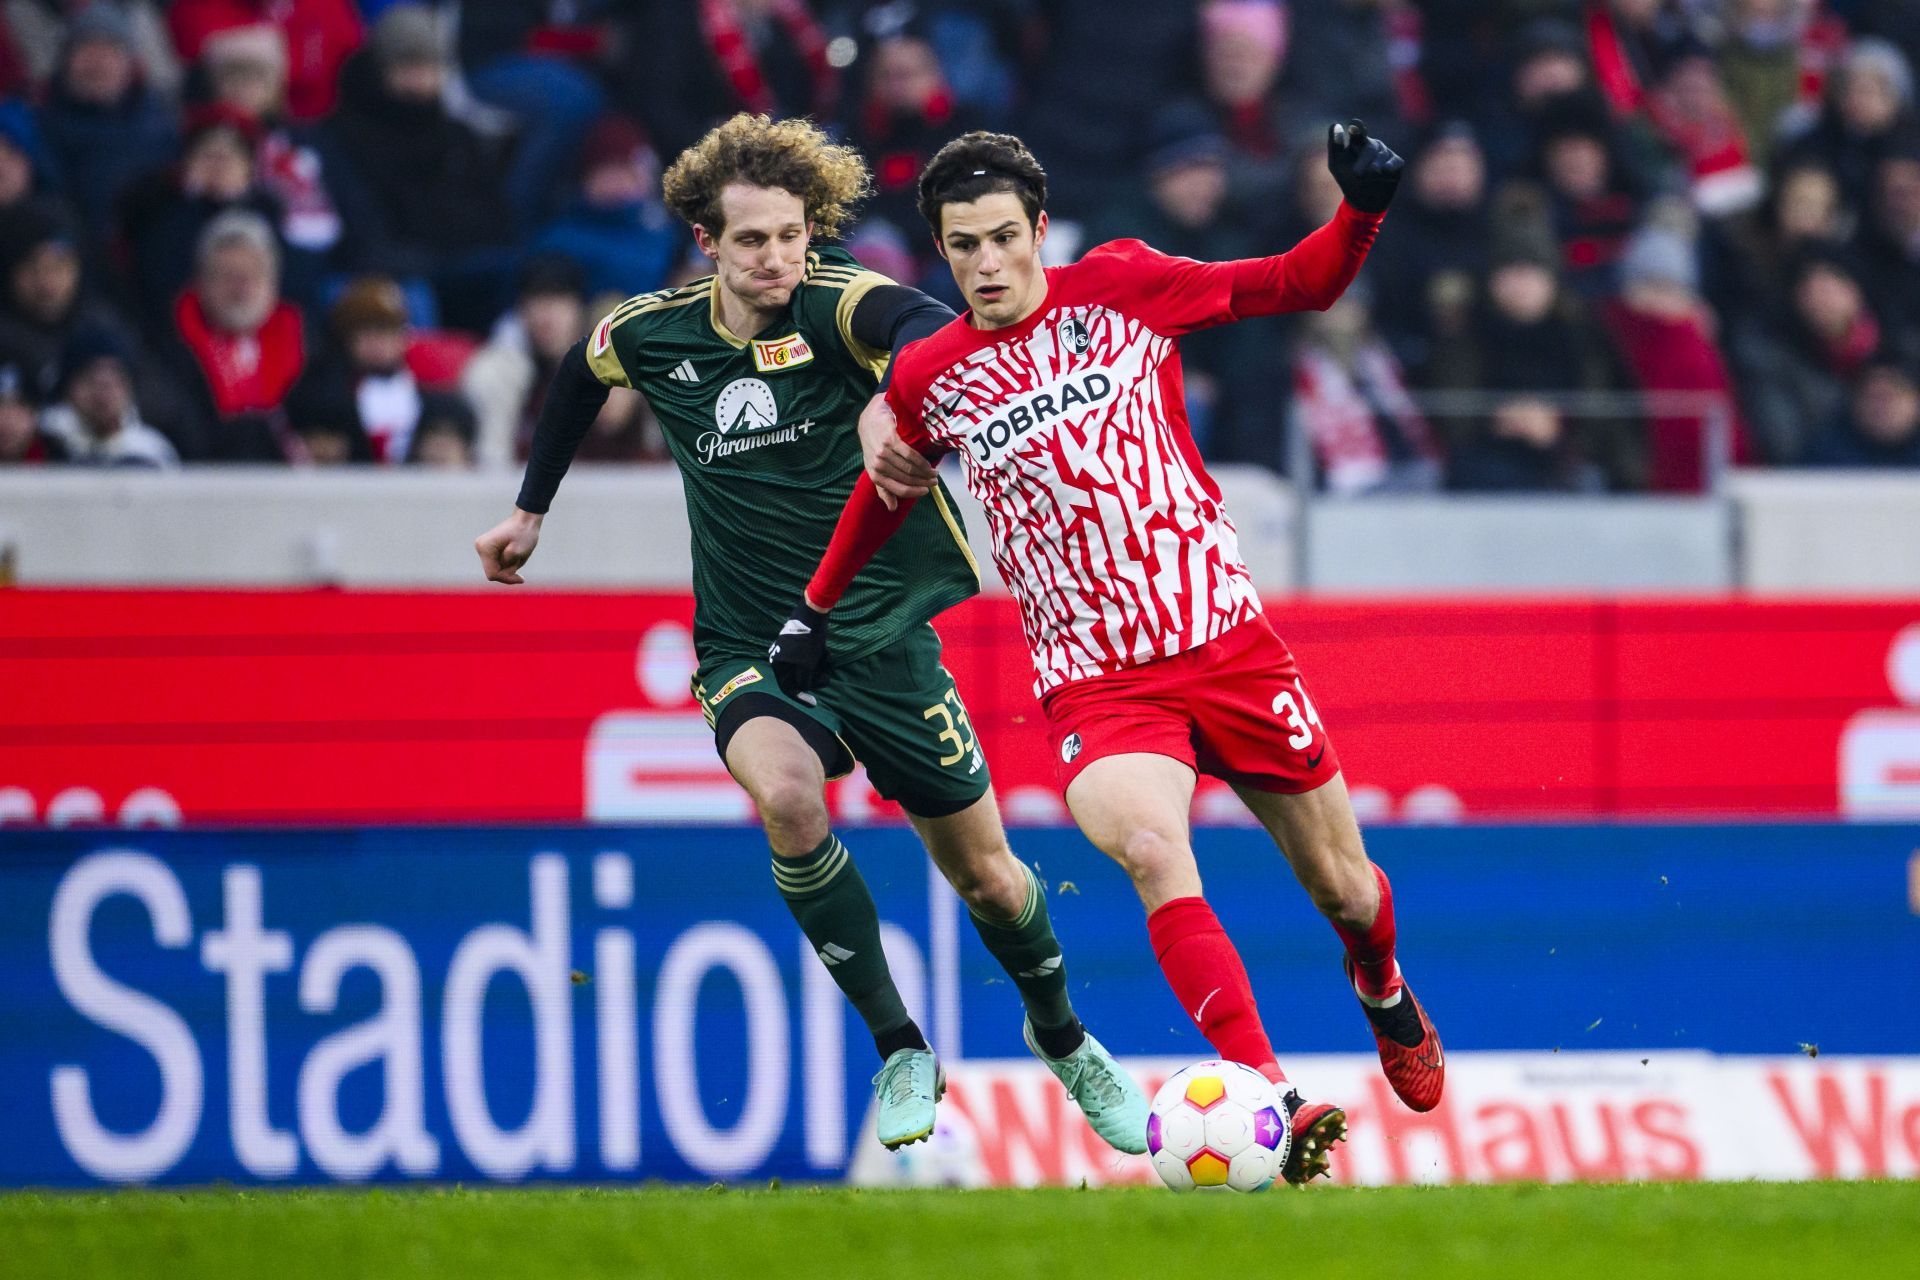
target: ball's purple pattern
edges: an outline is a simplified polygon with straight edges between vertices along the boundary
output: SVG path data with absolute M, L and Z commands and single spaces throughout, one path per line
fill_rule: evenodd
M 1267 1107 L 1256 1113 L 1254 1120 L 1255 1141 L 1271 1150 L 1278 1149 L 1287 1131 L 1287 1121 L 1275 1108 Z
M 1158 1154 L 1162 1147 L 1161 1118 L 1158 1114 L 1149 1114 L 1146 1134 L 1149 1154 Z

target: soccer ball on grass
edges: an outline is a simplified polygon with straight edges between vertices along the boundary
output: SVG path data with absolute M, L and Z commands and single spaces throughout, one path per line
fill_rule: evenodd
M 1286 1110 L 1274 1086 L 1257 1071 L 1237 1063 L 1209 1059 L 1182 1069 L 1164 1082 L 1151 1103 L 1147 1135 L 1150 1160 L 1165 1183 L 1174 1190 L 1227 1189 L 1246 1192 L 1263 1190 L 1280 1176 L 1290 1150 L 1291 1134 Z

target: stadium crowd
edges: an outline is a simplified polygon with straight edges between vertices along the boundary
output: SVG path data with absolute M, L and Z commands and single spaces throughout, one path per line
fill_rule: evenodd
M 1704 468 L 1700 417 L 1636 399 L 1649 390 L 1723 398 L 1733 458 L 1756 465 L 1920 466 L 1920 4 L 1903 0 L 456 0 L 3 0 L 0 10 L 0 462 L 173 466 L 185 461 L 507 467 L 523 456 L 545 382 L 566 350 L 618 299 L 702 274 L 703 262 L 658 200 L 661 163 L 737 110 L 814 116 L 866 152 L 877 189 L 848 245 L 868 266 L 958 303 L 913 204 L 917 170 L 938 145 L 969 127 L 1017 130 L 1051 170 L 1054 259 L 1121 235 L 1208 260 L 1278 252 L 1328 216 L 1340 195 L 1324 167 L 1327 123 L 1357 115 L 1411 162 L 1373 260 L 1350 295 L 1325 313 L 1232 325 L 1184 341 L 1191 419 L 1209 458 L 1285 468 L 1290 414 L 1330 490 L 1691 490 Z M 661 443 L 637 394 L 616 391 L 580 456 L 598 461 L 659 458 Z

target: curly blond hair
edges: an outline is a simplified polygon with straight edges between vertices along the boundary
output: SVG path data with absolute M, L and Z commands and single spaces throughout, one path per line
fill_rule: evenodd
M 854 205 L 872 191 L 870 177 L 864 158 L 854 149 L 833 143 L 817 126 L 805 119 L 774 120 L 768 116 L 741 113 L 714 128 L 675 160 L 661 181 L 665 202 L 680 218 L 717 236 L 723 229 L 724 217 L 719 198 L 723 187 L 735 182 L 784 190 L 800 198 L 817 235 L 829 238 L 839 235 L 850 220 Z

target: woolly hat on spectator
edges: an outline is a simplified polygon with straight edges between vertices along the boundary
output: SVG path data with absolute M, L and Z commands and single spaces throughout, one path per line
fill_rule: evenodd
M 77 253 L 74 231 L 61 217 L 48 210 L 30 208 L 9 219 L 3 261 L 8 272 L 43 246 L 52 243 L 65 247 L 70 252 Z
M 443 62 L 446 57 L 446 45 L 440 20 L 435 12 L 421 4 L 403 3 L 386 9 L 374 25 L 367 44 L 382 67 L 428 62 Z
M 93 41 L 109 41 L 130 52 L 136 51 L 136 34 L 131 19 L 119 5 L 101 0 L 90 5 L 68 20 L 65 47 L 70 49 L 82 43 Z
M 90 366 L 101 360 L 110 359 L 117 361 L 130 375 L 133 362 L 132 352 L 121 338 L 111 330 L 95 325 L 84 325 L 75 331 L 60 354 L 56 394 L 64 397 L 73 379 Z
M 25 402 L 27 398 L 26 382 L 18 364 L 11 362 L 0 364 L 0 402 Z
M 1862 37 L 1848 45 L 1842 61 L 1842 75 L 1847 76 L 1863 70 L 1877 74 L 1888 84 L 1902 106 L 1911 105 L 1914 93 L 1913 70 L 1902 50 L 1890 41 L 1877 37 Z
M 1162 109 L 1153 116 L 1148 130 L 1146 168 L 1150 174 L 1157 175 L 1189 164 L 1223 162 L 1228 154 L 1228 144 L 1209 109 L 1196 102 L 1176 102 Z
M 203 64 L 210 70 L 239 65 L 258 66 L 284 75 L 288 65 L 287 41 L 279 28 L 268 23 L 256 23 L 215 32 L 205 41 L 201 58 Z
M 1643 228 L 1631 238 L 1619 262 L 1620 281 L 1623 287 L 1644 284 L 1667 284 L 1698 291 L 1699 271 L 1694 246 L 1677 232 L 1652 226 Z
M 1274 0 L 1213 0 L 1201 7 L 1200 20 L 1203 31 L 1212 37 L 1233 36 L 1249 41 L 1266 50 L 1282 50 L 1285 46 L 1287 31 L 1287 14 L 1285 8 Z
M 625 166 L 640 162 L 657 164 L 657 158 L 645 133 L 630 118 L 618 113 L 609 113 L 600 117 L 585 135 L 581 151 L 581 172 L 585 174 L 603 166 Z
M 404 293 L 397 283 L 386 277 L 370 276 L 360 278 L 349 284 L 332 306 L 329 313 L 330 322 L 336 333 L 344 339 L 364 330 L 404 328 L 408 325 L 409 317 Z

